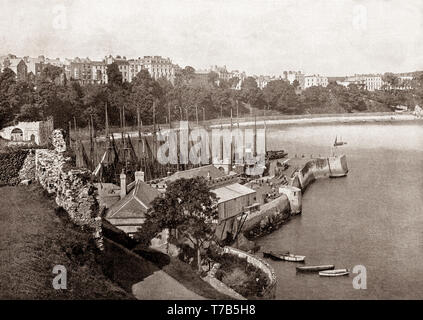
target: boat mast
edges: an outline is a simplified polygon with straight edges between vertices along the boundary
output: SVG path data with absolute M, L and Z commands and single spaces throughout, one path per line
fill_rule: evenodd
M 233 132 L 232 134 L 233 126 L 233 111 L 231 106 L 230 115 L 231 113 L 230 126 L 231 141 L 230 144 L 230 172 L 233 168 L 233 158 L 234 154 L 233 145 Z
M 257 155 L 257 125 L 256 112 L 254 115 L 254 157 L 258 156 Z

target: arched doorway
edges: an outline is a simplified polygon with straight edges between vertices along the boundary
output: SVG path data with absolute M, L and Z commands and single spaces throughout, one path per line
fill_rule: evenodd
M 11 135 L 11 140 L 14 141 L 23 141 L 23 131 L 21 129 L 17 128 L 16 128 L 12 130 Z

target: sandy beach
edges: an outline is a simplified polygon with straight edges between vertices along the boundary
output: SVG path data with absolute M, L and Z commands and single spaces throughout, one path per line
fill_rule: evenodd
M 368 122 L 409 121 L 423 120 L 423 118 L 410 113 L 392 113 L 382 114 L 361 114 L 355 115 L 351 114 L 337 115 L 329 115 L 321 116 L 317 115 L 301 116 L 297 116 L 294 118 L 287 118 L 277 119 L 276 117 L 272 117 L 269 119 L 262 117 L 256 121 L 257 125 L 278 125 L 282 124 L 291 125 L 295 125 L 335 123 L 345 123 Z M 250 126 L 254 125 L 255 121 L 250 119 L 246 120 L 241 118 L 239 121 L 239 126 Z M 212 125 L 209 128 L 229 127 L 230 125 L 226 119 L 225 123 Z M 238 124 L 236 119 L 232 122 L 237 126 Z

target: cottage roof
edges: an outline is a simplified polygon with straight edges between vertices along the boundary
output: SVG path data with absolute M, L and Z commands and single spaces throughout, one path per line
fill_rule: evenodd
M 238 183 L 234 183 L 236 184 L 233 184 L 214 189 L 212 192 L 215 193 L 218 198 L 218 203 L 222 203 L 231 200 L 244 196 L 256 193 L 256 191 L 252 189 Z
M 137 181 L 132 191 L 124 198 L 120 200 L 111 207 L 107 213 L 106 218 L 143 218 L 148 210 L 151 206 L 151 204 L 156 197 L 160 196 L 160 193 L 142 181 Z

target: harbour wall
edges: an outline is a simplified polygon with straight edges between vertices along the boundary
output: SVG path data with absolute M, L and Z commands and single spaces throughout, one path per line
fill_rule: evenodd
M 293 214 L 287 196 L 281 194 L 281 196 L 262 206 L 258 212 L 249 215 L 243 225 L 242 232 L 249 239 L 253 239 L 269 233 L 277 229 L 283 224 L 290 219 Z M 346 176 L 348 172 L 347 160 L 345 155 L 340 155 L 323 158 L 319 158 L 311 159 L 305 163 L 301 169 L 295 170 L 288 179 L 290 186 L 297 187 L 304 193 L 308 186 L 317 179 L 341 177 Z
M 251 254 L 245 252 L 241 250 L 227 246 L 224 249 L 224 253 L 236 256 L 243 259 L 246 259 L 248 263 L 254 266 L 262 271 L 267 275 L 268 279 L 268 285 L 262 295 L 262 299 L 274 299 L 275 297 L 276 285 L 277 281 L 276 280 L 276 276 L 274 270 L 268 263 L 261 259 Z

